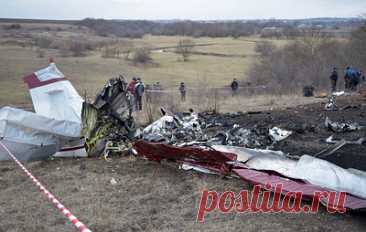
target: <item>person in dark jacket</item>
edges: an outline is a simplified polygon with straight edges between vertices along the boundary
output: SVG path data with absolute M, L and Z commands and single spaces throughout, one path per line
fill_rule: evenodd
M 183 103 L 186 99 L 186 87 L 184 82 L 181 82 L 179 87 L 179 91 L 181 95 L 181 100 Z
M 352 90 L 355 90 L 353 91 L 357 90 L 358 87 L 362 80 L 362 71 L 358 70 L 360 71 L 354 71 L 353 77 L 352 80 Z
M 235 96 L 236 95 L 239 88 L 239 84 L 237 80 L 237 79 L 234 78 L 231 84 L 232 94 L 232 96 Z
M 331 84 L 331 91 L 334 92 L 336 91 L 338 76 L 337 68 L 335 67 L 334 67 L 332 72 L 329 78 L 330 78 Z
M 137 111 L 141 111 L 142 109 L 142 101 L 143 95 L 145 91 L 145 87 L 141 79 L 142 78 L 137 78 L 137 82 L 135 88 L 136 104 L 136 109 Z
M 353 70 L 349 65 L 346 69 L 344 78 L 345 84 L 345 90 L 350 90 L 352 86 Z

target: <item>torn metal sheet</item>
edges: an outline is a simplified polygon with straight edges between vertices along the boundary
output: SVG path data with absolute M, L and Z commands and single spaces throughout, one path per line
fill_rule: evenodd
M 173 135 L 173 131 L 176 127 L 176 125 L 173 116 L 167 116 L 167 115 L 162 117 L 158 120 L 146 127 L 143 131 L 143 138 L 148 141 L 155 142 L 168 142 L 172 139 Z
M 5 145 L 9 147 L 12 152 L 16 153 L 18 159 L 24 161 L 45 159 L 49 157 L 66 145 L 70 143 L 70 141 L 79 140 L 80 134 L 80 124 L 75 122 L 62 120 L 56 120 L 30 112 L 19 109 L 8 107 L 4 107 L 0 109 L 0 138 Z M 0 160 L 7 160 L 10 158 L 6 153 L 0 152 Z
M 241 147 L 231 146 L 217 145 L 213 145 L 212 148 L 213 149 L 221 152 L 232 153 L 237 155 L 237 159 L 236 161 L 240 162 L 245 163 L 249 160 L 254 157 L 265 157 L 270 156 L 281 157 L 286 158 L 286 154 L 280 151 L 276 151 L 259 149 L 252 149 Z
M 281 129 L 277 127 L 275 127 L 269 130 L 269 134 L 272 139 L 274 142 L 278 142 L 283 140 L 289 137 L 292 133 L 291 131 L 286 131 L 288 130 Z
M 136 136 L 135 122 L 132 116 L 132 104 L 130 94 L 127 90 L 127 82 L 121 77 L 109 80 L 101 92 L 97 96 L 93 103 L 84 103 L 82 109 L 82 135 L 85 139 L 86 148 L 89 155 L 93 156 L 102 154 L 106 148 L 107 142 L 113 143 L 112 147 L 128 147 L 129 141 Z
M 334 122 L 329 119 L 329 117 L 326 117 L 325 123 L 325 127 L 334 132 L 341 133 L 353 131 L 360 130 L 364 128 L 364 127 L 359 124 L 355 122 L 351 122 L 345 123 Z
M 333 154 L 340 149 L 345 145 L 347 144 L 345 140 L 341 140 L 339 141 L 333 146 L 329 147 L 322 151 L 314 155 L 314 157 L 324 158 Z
M 57 67 L 55 63 L 53 61 L 45 68 L 35 72 L 34 73 L 23 78 L 25 83 L 27 83 L 35 112 L 40 115 L 57 120 L 65 120 L 80 123 L 81 121 L 81 111 L 83 100 L 71 83 Z
M 266 171 L 274 171 L 284 176 L 305 181 L 312 184 L 337 191 L 342 191 L 366 199 L 366 180 L 363 176 L 352 173 L 338 166 L 327 161 L 306 155 L 304 155 L 297 161 L 287 160 L 282 157 L 271 156 L 255 157 L 248 160 L 245 164 L 252 169 Z
M 228 161 L 234 161 L 238 158 L 235 154 L 217 151 L 211 148 L 207 147 L 180 147 L 172 146 L 167 144 L 159 143 L 153 143 L 141 140 L 134 144 L 133 148 L 138 154 L 147 158 L 151 160 L 160 161 L 164 159 L 184 162 L 193 165 L 198 165 L 202 167 L 206 167 L 211 170 L 214 170 L 221 173 L 227 173 L 229 169 L 230 165 L 227 164 Z
M 283 194 L 287 192 L 302 192 L 303 197 L 310 199 L 309 200 L 313 197 L 315 192 L 320 191 L 320 192 L 327 191 L 331 190 L 324 188 L 311 184 L 305 183 L 301 181 L 282 177 L 274 173 L 268 174 L 270 173 L 248 169 L 240 168 L 234 168 L 233 171 L 245 181 L 254 184 L 258 184 L 263 187 L 268 184 L 271 184 L 274 192 L 274 187 L 279 184 L 283 185 L 282 186 Z M 354 196 L 348 194 L 344 206 L 349 209 L 357 210 L 366 208 L 366 200 L 358 197 Z M 326 206 L 328 205 L 325 199 L 321 199 L 321 203 Z

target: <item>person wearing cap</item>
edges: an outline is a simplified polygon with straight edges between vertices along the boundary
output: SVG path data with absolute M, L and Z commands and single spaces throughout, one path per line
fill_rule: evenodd
M 330 78 L 331 84 L 331 91 L 334 92 L 336 91 L 337 82 L 338 78 L 338 74 L 337 69 L 338 68 L 334 67 L 331 74 L 329 78 Z
M 141 79 L 142 78 L 137 78 L 137 82 L 135 88 L 136 103 L 136 107 L 137 111 L 141 111 L 142 109 L 142 100 L 145 89 L 145 87 Z
M 186 99 L 186 87 L 184 82 L 181 82 L 179 87 L 179 91 L 181 95 L 181 100 L 183 103 Z

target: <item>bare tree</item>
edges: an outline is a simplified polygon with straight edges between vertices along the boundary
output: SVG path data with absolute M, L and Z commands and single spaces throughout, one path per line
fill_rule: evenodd
M 176 50 L 176 53 L 180 54 L 185 62 L 189 60 L 190 55 L 191 55 L 195 45 L 194 41 L 190 39 L 183 39 L 178 42 Z

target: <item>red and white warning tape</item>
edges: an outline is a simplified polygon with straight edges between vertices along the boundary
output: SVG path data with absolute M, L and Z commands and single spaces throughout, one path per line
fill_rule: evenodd
M 27 169 L 12 153 L 0 140 L 0 145 L 6 150 L 9 155 L 30 178 L 37 186 L 40 190 L 40 191 L 44 193 L 49 200 L 61 211 L 63 215 L 67 217 L 70 222 L 81 232 L 92 232 L 80 221 L 58 200 L 57 200 L 55 196 L 51 193 L 39 182 L 37 178 L 32 175 Z

